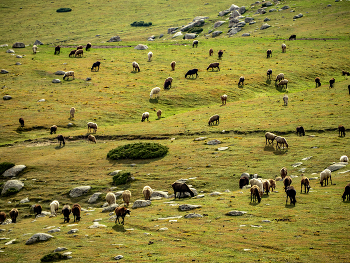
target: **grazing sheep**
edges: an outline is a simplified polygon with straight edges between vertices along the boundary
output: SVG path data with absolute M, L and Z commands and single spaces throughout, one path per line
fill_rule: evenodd
M 172 77 L 169 77 L 165 80 L 164 85 L 164 89 L 168 89 L 171 88 L 172 83 L 173 79 Z
M 276 85 L 277 81 L 280 81 L 284 79 L 284 74 L 283 73 L 279 73 L 276 77 L 275 82 Z
M 350 85 L 348 85 L 348 86 L 349 96 L 350 94 Z
M 94 71 L 99 71 L 100 65 L 101 64 L 98 60 L 97 62 L 94 62 L 91 68 L 91 70 L 92 72 L 94 68 L 96 70 Z
M 306 190 L 308 194 L 311 187 L 310 186 L 310 181 L 307 177 L 303 176 L 301 180 L 301 194 L 302 192 L 302 188 L 304 184 L 305 191 L 304 189 L 304 193 L 306 193 Z
M 137 71 L 140 72 L 140 68 L 138 63 L 135 61 L 133 63 L 132 61 L 133 71 Z
M 77 50 L 83 50 L 83 46 L 81 45 L 80 44 L 77 48 Z
M 81 215 L 80 217 L 81 211 L 81 206 L 77 203 L 73 205 L 71 210 L 74 217 L 74 222 L 82 220 L 81 219 Z
M 219 124 L 219 117 L 220 119 L 219 115 L 214 115 L 210 117 L 208 123 L 209 126 L 215 122 L 215 124 Z
M 269 180 L 264 180 L 263 183 L 263 188 L 267 195 L 269 195 L 270 184 Z
M 69 58 L 70 57 L 74 56 L 77 50 L 71 50 L 69 54 Z
M 328 186 L 328 179 L 330 179 L 331 183 L 332 186 L 331 170 L 327 169 L 323 170 L 320 174 L 320 183 L 322 187 L 324 183 L 326 187 L 327 184 Z
M 223 50 L 219 50 L 218 53 L 218 58 L 221 59 L 223 55 Z
M 192 46 L 193 48 L 196 47 L 197 49 L 199 41 L 197 40 L 193 40 Z
M 74 119 L 74 117 L 76 109 L 73 107 L 70 109 L 70 119 Z
M 209 64 L 208 68 L 207 66 L 207 72 L 209 68 L 210 69 L 211 68 L 213 72 L 214 68 L 218 68 L 218 71 L 220 71 L 219 64 L 218 62 L 214 63 Z
M 98 126 L 97 124 L 92 122 L 88 122 L 87 124 L 88 130 L 89 133 L 93 128 L 94 132 L 95 133 L 96 133 Z
M 6 219 L 6 213 L 4 212 L 0 212 L 0 224 L 2 224 Z
M 345 187 L 344 193 L 343 193 L 342 197 L 343 201 L 348 200 L 346 201 L 350 201 L 350 183 L 348 183 Z
M 343 77 L 345 75 L 350 76 L 350 73 L 348 72 L 343 70 L 342 73 Z
M 292 202 L 295 207 L 296 199 L 296 191 L 294 187 L 292 186 L 288 186 L 286 190 L 287 197 L 286 201 L 286 205 L 287 205 L 288 197 L 290 198 L 290 204 L 292 204 Z
M 72 211 L 70 206 L 67 204 L 65 205 L 64 205 L 62 209 L 62 213 L 64 217 L 64 224 L 65 222 L 69 223 L 70 220 L 69 215 L 70 215 Z
M 321 86 L 320 78 L 318 77 L 315 78 L 316 88 L 320 86 Z
M 77 49 L 75 53 L 75 57 L 78 57 L 76 56 L 82 57 L 83 55 L 83 49 Z
M 286 44 L 283 43 L 281 47 L 282 47 L 282 53 L 285 53 L 286 51 Z
M 108 192 L 106 196 L 106 202 L 107 202 L 110 207 L 111 205 L 116 203 L 116 197 L 114 193 L 112 192 Z
M 56 135 L 57 127 L 58 126 L 54 125 L 50 127 L 50 134 L 51 134 L 55 133 Z
M 159 109 L 157 112 L 157 116 L 159 120 L 161 117 L 162 111 Z
M 271 79 L 272 71 L 272 69 L 268 69 L 267 72 L 267 78 L 270 79 Z
M 330 87 L 328 88 L 333 88 L 334 87 L 335 79 L 333 78 L 329 80 Z
M 129 205 L 131 196 L 131 192 L 129 190 L 125 190 L 122 194 L 122 197 L 125 204 L 126 202 L 126 206 L 127 206 Z
M 190 70 L 185 74 L 185 78 L 187 78 L 187 76 L 191 76 L 196 75 L 196 79 L 198 76 L 198 69 L 192 69 Z
M 153 192 L 153 190 L 150 186 L 146 186 L 143 188 L 143 192 L 142 190 L 145 200 L 150 200 L 151 196 Z
M 171 65 L 172 72 L 173 71 L 175 71 L 176 62 L 174 61 L 172 61 L 170 65 Z
M 179 197 L 180 199 L 182 192 L 183 194 L 187 192 L 190 193 L 191 197 L 194 197 L 194 193 L 190 189 L 186 183 L 182 183 L 174 182 L 172 185 L 172 189 L 173 187 L 175 197 L 174 197 L 176 200 L 176 196 L 177 192 L 181 193 L 179 195 Z
M 37 52 L 38 47 L 35 45 L 33 45 L 32 48 L 33 54 L 36 54 Z
M 270 187 L 270 192 L 273 192 L 275 190 L 276 186 L 276 181 L 273 179 L 269 179 Z
M 345 155 L 344 155 L 340 157 L 340 162 L 349 162 L 349 158 Z
M 57 216 L 57 212 L 59 208 L 59 202 L 56 200 L 55 200 L 51 202 L 50 206 L 51 216 Z
M 298 126 L 296 129 L 296 131 L 297 135 L 301 136 L 305 136 L 305 131 L 303 127 L 304 126 Z
M 68 80 L 70 76 L 74 77 L 72 78 L 75 79 L 74 72 L 75 71 L 69 71 L 65 72 L 65 73 L 63 77 L 63 81 L 66 77 Z
M 277 147 L 281 148 L 280 147 L 279 144 L 281 144 L 284 149 L 284 147 L 285 145 L 288 149 L 288 144 L 285 138 L 283 137 L 279 137 L 278 135 L 275 139 L 277 143 L 276 146 Z
M 269 49 L 267 51 L 267 58 L 268 58 L 272 57 L 272 51 L 273 50 Z
M 212 56 L 214 52 L 212 48 L 210 48 L 209 51 L 209 56 Z
M 19 122 L 22 128 L 23 126 L 24 128 L 24 119 L 23 118 L 19 118 Z
M 40 204 L 36 204 L 33 209 L 33 210 L 35 214 L 35 216 L 36 216 L 42 213 L 42 206 Z
M 91 43 L 87 43 L 86 47 L 86 51 L 90 50 L 91 46 L 92 47 Z
M 244 80 L 245 80 L 244 76 L 241 76 L 239 79 L 238 85 L 244 85 Z
M 156 87 L 152 89 L 150 93 L 150 99 L 153 99 L 153 95 L 158 98 L 159 97 L 160 89 L 159 87 Z
M 282 86 L 282 89 L 284 85 L 286 88 L 287 89 L 288 80 L 286 79 L 283 80 L 281 80 L 278 84 L 278 86 Z
M 61 47 L 59 45 L 55 47 L 55 50 L 54 55 L 56 55 L 60 54 L 60 49 Z
M 90 134 L 88 136 L 88 141 L 94 142 L 96 145 L 96 140 L 95 136 L 94 136 Z
M 263 194 L 263 184 L 262 180 L 257 178 L 254 178 L 249 181 L 252 188 L 254 185 L 258 186 L 259 190 L 260 198 Z
M 282 167 L 284 168 L 281 168 L 280 173 L 282 179 L 283 179 L 287 176 L 288 172 L 286 167 Z
M 253 185 L 250 190 L 251 194 L 251 202 L 258 200 L 258 204 L 259 203 L 261 202 L 260 191 L 258 186 L 257 185 Z
M 150 62 L 153 56 L 153 54 L 154 53 L 150 52 L 148 54 L 148 62 Z
M 15 208 L 13 208 L 9 213 L 10 216 L 12 220 L 12 223 L 16 223 L 16 218 L 17 220 L 18 214 L 19 214 L 17 209 Z
M 222 105 L 226 105 L 227 97 L 227 95 L 225 94 L 221 96 Z
M 285 94 L 283 97 L 284 106 L 288 106 L 288 98 L 289 100 L 288 95 Z
M 60 144 L 61 147 L 62 142 L 64 147 L 65 143 L 65 140 L 63 136 L 64 135 L 59 135 L 58 134 L 57 139 Z
M 273 144 L 273 142 L 277 136 L 277 135 L 274 134 L 270 132 L 266 132 L 265 134 L 266 144 L 269 143 L 269 144 Z
M 338 127 L 339 135 L 340 137 L 344 136 L 345 138 L 345 127 L 343 125 L 339 125 Z
M 239 188 L 242 189 L 245 185 L 249 185 L 249 178 L 246 176 L 244 176 L 240 178 L 239 183 Z
M 130 214 L 130 210 L 125 208 L 126 207 L 119 207 L 115 208 L 115 213 L 117 217 L 116 218 L 115 222 L 116 224 L 118 220 L 118 223 L 120 223 L 119 221 L 119 217 L 123 218 L 122 219 L 122 220 L 121 224 L 124 225 L 124 219 L 127 214 L 131 215 Z
M 290 40 L 296 40 L 296 35 L 294 34 L 290 36 L 289 39 Z
M 144 112 L 142 115 L 141 123 L 142 122 L 143 122 L 147 119 L 148 122 L 149 120 L 149 112 Z

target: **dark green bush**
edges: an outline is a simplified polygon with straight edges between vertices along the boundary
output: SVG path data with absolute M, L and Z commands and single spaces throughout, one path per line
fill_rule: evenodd
M 4 162 L 0 163 L 0 175 L 1 175 L 7 170 L 13 167 L 14 165 L 15 167 L 15 164 L 8 162 Z
M 8 196 L 13 195 L 19 192 L 20 191 L 15 188 L 10 188 L 6 191 L 7 192 L 2 195 L 4 196 Z
M 144 26 L 148 27 L 146 26 L 151 26 L 152 24 L 152 22 L 145 23 L 144 21 L 135 21 L 131 24 L 130 24 L 131 26 L 138 27 Z
M 202 32 L 203 30 L 203 28 L 199 27 L 195 27 L 191 28 L 186 32 L 190 33 L 194 33 L 198 34 Z
M 122 172 L 118 173 L 117 175 L 113 176 L 113 184 L 116 185 L 120 185 L 125 184 L 129 181 L 131 180 L 131 173 L 129 172 L 120 173 Z
M 135 143 L 133 144 L 128 144 L 121 146 L 118 147 L 112 150 L 107 154 L 107 158 L 114 159 L 112 160 L 127 159 L 148 159 L 162 157 L 166 155 L 168 151 L 168 147 L 162 145 L 157 143 Z
M 70 8 L 60 8 L 55 11 L 57 12 L 69 12 L 73 10 Z
M 55 252 L 56 253 L 51 253 L 46 255 L 41 258 L 41 262 L 51 262 L 58 261 L 66 259 L 67 259 L 69 258 L 65 255 L 63 255 L 59 253 Z

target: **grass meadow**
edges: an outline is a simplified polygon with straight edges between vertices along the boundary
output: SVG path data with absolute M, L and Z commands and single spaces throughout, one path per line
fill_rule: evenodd
M 349 126 L 350 114 L 349 76 L 342 76 L 342 70 L 350 71 L 349 33 L 350 1 L 326 3 L 322 1 L 281 1 L 277 9 L 288 4 L 290 9 L 258 15 L 252 1 L 234 1 L 235 5 L 248 7 L 245 16 L 255 18 L 256 24 L 246 26 L 234 37 L 226 37 L 227 23 L 219 29 L 225 33 L 214 39 L 207 33 L 216 21 L 226 21 L 229 17 L 219 17 L 217 13 L 230 7 L 233 2 L 221 1 L 205 4 L 199 1 L 135 1 L 79 1 L 71 2 L 63 0 L 59 2 L 35 1 L 2 1 L 0 8 L 3 12 L 0 43 L 10 45 L 0 48 L 1 67 L 10 73 L 0 75 L 0 96 L 11 95 L 12 100 L 0 100 L 0 162 L 10 162 L 28 166 L 17 178 L 24 182 L 24 188 L 17 194 L 0 198 L 0 211 L 8 212 L 15 206 L 20 214 L 16 224 L 1 225 L 0 236 L 8 239 L 0 241 L 0 262 L 35 262 L 58 247 L 67 247 L 76 262 L 113 262 L 116 255 L 124 255 L 124 262 L 306 262 L 349 262 L 349 202 L 342 202 L 341 196 L 349 180 L 348 166 L 332 173 L 333 184 L 322 188 L 318 180 L 312 180 L 310 194 L 300 193 L 301 167 L 308 178 L 317 177 L 321 171 L 344 155 L 349 156 L 350 136 L 338 137 L 338 125 Z M 171 183 L 183 177 L 205 198 L 155 200 L 150 207 L 132 209 L 123 226 L 114 223 L 107 213 L 101 213 L 105 195 L 113 184 L 109 173 L 115 170 L 131 172 L 135 180 L 129 184 L 118 186 L 116 190 L 130 189 L 133 201 L 143 198 L 142 189 L 146 184 L 157 190 L 172 192 Z M 260 204 L 250 202 L 250 190 L 237 188 L 239 177 L 244 171 L 265 178 L 275 178 L 282 167 L 287 167 L 289 175 L 294 175 L 293 184 L 297 191 L 296 207 L 286 204 L 283 182 L 277 182 L 276 192 L 264 195 Z M 170 147 L 166 157 L 150 160 L 129 160 L 113 161 L 106 158 L 108 151 L 124 144 L 148 141 L 157 142 Z M 58 199 L 61 205 L 78 203 L 92 211 L 82 213 L 82 219 L 76 227 L 64 224 L 62 215 L 35 219 L 29 210 L 32 204 L 40 203 L 48 212 L 50 201 Z M 166 28 L 185 25 L 198 15 L 209 17 L 200 36 L 198 48 L 192 48 L 192 40 L 172 39 Z M 53 225 L 62 229 L 49 241 L 28 246 L 24 243 L 33 234 L 46 231 Z M 202 214 L 203 218 L 165 220 L 159 218 L 189 214 L 178 210 L 178 204 L 190 204 L 203 206 L 191 212 Z M 265 131 L 273 132 L 287 138 L 289 149 L 265 146 Z M 90 41 L 94 47 L 80 58 L 68 58 L 69 51 Z M 69 198 L 69 191 L 79 185 L 91 185 L 90 193 L 78 198 Z M 97 144 L 86 142 L 88 121 L 97 122 Z M 52 125 L 58 125 L 58 133 L 66 137 L 66 146 L 61 148 L 49 130 Z M 289 81 L 287 90 L 275 85 L 275 76 L 281 71 Z M 19 58 L 5 52 L 17 41 L 30 45 L 24 49 L 14 49 Z M 54 73 L 59 70 L 75 72 L 75 79 L 64 80 Z M 150 28 L 133 28 L 130 23 L 141 20 L 154 23 Z M 220 115 L 219 125 L 208 126 L 208 118 L 216 113 Z M 87 201 L 94 192 L 103 192 L 97 203 L 88 205 Z M 43 42 L 37 54 L 32 54 L 31 46 L 37 38 Z M 153 87 L 161 87 L 160 98 L 150 99 L 149 94 Z M 93 220 L 99 218 L 106 228 L 88 229 Z M 198 78 L 184 78 L 186 71 L 198 67 Z M 238 217 L 224 215 L 231 210 L 247 211 L 245 215 Z M 220 71 L 206 71 L 207 66 L 214 62 L 220 62 Z M 174 79 L 171 89 L 163 90 L 164 80 L 170 76 Z M 295 134 L 295 128 L 300 125 L 306 129 L 306 136 L 300 137 Z M 91 72 L 91 66 L 96 61 L 102 62 L 99 72 Z M 106 42 L 111 36 L 119 35 L 123 41 L 116 43 Z M 150 121 L 141 123 L 141 114 L 150 111 Z M 132 61 L 137 61 L 142 69 L 137 73 L 132 71 Z M 271 27 L 265 30 L 259 30 L 266 16 Z M 61 7 L 72 7 L 71 13 L 55 13 Z M 75 119 L 69 119 L 70 107 L 76 107 Z M 134 50 L 139 43 L 148 45 L 148 50 Z M 61 54 L 54 56 L 54 46 L 62 45 Z M 211 139 L 221 140 L 218 146 L 206 145 Z M 227 105 L 222 105 L 219 97 L 228 94 Z M 282 96 L 288 94 L 289 106 L 283 106 Z M 149 36 L 166 35 L 153 41 L 146 41 Z M 272 58 L 266 59 L 266 49 L 273 49 Z M 147 63 L 147 54 L 151 50 L 154 55 L 152 61 Z M 281 53 L 281 43 L 287 43 L 287 53 Z M 272 80 L 265 77 L 268 69 L 273 69 Z M 244 86 L 238 86 L 239 76 L 245 76 Z M 66 234 L 72 228 L 80 229 L 76 235 Z M 322 85 L 316 88 L 314 78 L 320 77 Z M 336 79 L 334 88 L 328 88 L 331 77 Z M 292 33 L 297 35 L 297 41 L 286 40 Z M 19 117 L 24 117 L 25 127 L 19 127 Z M 171 71 L 170 64 L 175 59 L 176 71 Z M 18 203 L 27 196 L 31 202 L 23 204 Z M 158 120 L 155 112 L 162 109 L 162 117 Z M 293 20 L 293 15 L 304 13 L 302 18 Z M 220 49 L 225 52 L 219 61 L 217 53 Z M 214 48 L 214 57 L 209 57 L 209 48 Z M 219 146 L 227 146 L 227 151 L 217 151 Z M 220 196 L 209 196 L 214 191 L 222 192 Z M 8 180 L 0 176 L 0 187 Z M 296 162 L 303 162 L 300 167 L 292 167 Z M 17 240 L 11 245 L 4 244 L 13 239 Z M 250 37 L 240 37 L 247 32 L 251 33 Z M 62 83 L 51 83 L 57 77 Z M 194 141 L 199 137 L 208 137 L 201 141 Z

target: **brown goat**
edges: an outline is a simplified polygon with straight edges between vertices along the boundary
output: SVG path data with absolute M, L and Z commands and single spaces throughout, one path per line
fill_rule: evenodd
M 292 184 L 292 180 L 290 176 L 286 176 L 283 181 L 284 187 L 286 191 L 287 187 L 291 185 Z
M 333 88 L 334 87 L 335 79 L 333 78 L 329 80 L 330 88 Z
M 344 136 L 345 138 L 345 127 L 343 125 L 339 125 L 338 127 L 339 135 L 340 137 Z
M 311 187 L 310 186 L 310 181 L 307 177 L 303 176 L 301 180 L 301 192 L 302 194 L 302 190 L 303 184 L 305 189 L 304 193 L 306 193 L 306 190 L 308 194 Z
M 257 185 L 253 185 L 250 190 L 251 194 L 251 202 L 258 200 L 258 203 L 260 203 L 261 199 L 259 191 L 259 187 Z
M 12 223 L 16 223 L 16 218 L 17 220 L 18 214 L 19 214 L 17 209 L 15 208 L 13 208 L 10 212 L 9 214 L 12 220 Z
M 315 78 L 316 88 L 320 86 L 321 86 L 320 78 L 318 77 Z
M 176 62 L 174 61 L 172 61 L 170 65 L 171 65 L 172 72 L 173 71 L 175 71 Z
M 350 76 L 350 73 L 348 72 L 343 70 L 342 73 L 343 77 L 345 75 Z
M 19 122 L 22 128 L 23 126 L 24 128 L 24 119 L 23 118 L 19 118 Z
M 74 56 L 77 50 L 72 50 L 71 52 L 70 50 L 69 57 Z
M 3 223 L 6 219 L 6 213 L 4 212 L 0 212 L 0 224 Z
M 217 68 L 219 72 L 220 70 L 219 63 L 217 62 L 215 63 L 208 64 L 210 65 L 207 67 L 207 71 L 208 69 L 212 69 L 213 72 L 214 68 Z
M 227 95 L 225 94 L 221 96 L 222 105 L 226 105 L 227 97 Z
M 209 56 L 212 56 L 214 52 L 212 48 L 210 48 L 209 51 Z
M 287 168 L 283 167 L 282 169 L 281 167 L 280 174 L 283 180 L 287 175 Z
M 130 214 L 130 210 L 124 207 L 116 207 L 115 209 L 115 213 L 117 217 L 116 218 L 115 223 L 117 223 L 117 220 L 120 224 L 124 225 L 124 219 L 127 214 L 131 215 Z M 122 220 L 121 224 L 119 221 L 119 217 L 123 218 L 122 219 Z
M 71 210 L 74 217 L 74 222 L 76 221 L 80 221 L 81 219 L 80 215 L 81 213 L 81 206 L 77 203 L 73 205 Z
M 61 48 L 58 44 L 55 48 L 54 56 L 55 55 L 56 55 L 60 54 L 60 50 Z
M 34 212 L 36 216 L 40 214 L 41 214 L 42 210 L 42 206 L 38 204 L 36 204 L 33 209 Z
M 273 192 L 275 190 L 276 186 L 276 181 L 273 179 L 269 179 L 270 187 L 270 192 Z

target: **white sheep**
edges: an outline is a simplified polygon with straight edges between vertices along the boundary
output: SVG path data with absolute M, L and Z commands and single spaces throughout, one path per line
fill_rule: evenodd
M 327 169 L 326 169 L 320 173 L 320 183 L 322 187 L 324 182 L 326 186 L 327 184 L 328 186 L 328 177 L 330 180 L 332 185 L 331 172 L 331 170 Z
M 36 54 L 37 52 L 38 47 L 35 45 L 33 45 L 32 50 L 33 50 L 33 54 Z
M 277 136 L 276 135 L 270 132 L 266 132 L 265 135 L 266 144 L 269 143 L 269 144 L 272 143 L 272 145 L 274 140 Z
M 88 128 L 88 132 L 89 132 L 93 129 L 96 134 L 96 132 L 98 127 L 96 123 L 90 122 L 87 123 Z
M 340 157 L 340 162 L 349 162 L 349 158 L 345 155 L 344 155 Z
M 68 80 L 70 76 L 74 77 L 72 78 L 75 79 L 74 72 L 75 71 L 69 71 L 65 72 L 65 73 L 63 77 L 63 81 L 66 77 Z
M 70 110 L 70 119 L 73 119 L 74 117 L 74 115 L 76 110 L 73 106 Z
M 222 105 L 226 105 L 227 97 L 229 97 L 225 94 L 221 96 Z
M 150 51 L 148 54 L 148 61 L 150 62 L 153 56 L 153 53 Z
M 159 87 L 156 87 L 152 89 L 150 93 L 150 98 L 153 99 L 153 95 L 155 95 L 155 97 L 159 97 L 160 89 Z
M 50 206 L 51 216 L 57 216 L 57 212 L 59 207 L 59 202 L 57 200 L 53 200 L 55 201 L 51 202 Z
M 286 51 L 286 44 L 283 43 L 281 47 L 282 47 L 282 53 L 285 53 Z
M 127 207 L 129 205 L 131 196 L 131 192 L 129 190 L 125 190 L 122 194 L 122 196 L 123 200 Z
M 162 110 L 159 109 L 157 112 L 157 116 L 159 120 L 161 118 Z
M 284 94 L 286 95 L 283 96 L 284 106 L 288 106 L 288 95 Z
M 280 73 L 276 76 L 275 83 L 278 81 L 282 81 L 280 80 L 284 79 L 284 74 L 282 73 Z
M 150 186 L 146 186 L 143 188 L 143 192 L 142 190 L 145 200 L 150 200 L 150 198 L 153 192 L 153 190 Z
M 107 202 L 110 207 L 111 205 L 116 203 L 116 197 L 114 193 L 112 192 L 108 192 L 106 196 L 106 202 Z
M 142 114 L 142 118 L 141 121 L 143 122 L 147 119 L 148 122 L 149 118 L 149 112 L 145 112 Z
M 140 72 L 140 68 L 138 63 L 135 61 L 133 63 L 132 61 L 133 71 L 137 71 Z
M 96 140 L 95 136 L 94 136 L 90 134 L 88 136 L 88 141 L 90 141 L 96 143 Z
M 275 139 L 277 143 L 276 146 L 277 147 L 281 148 L 280 147 L 279 144 L 281 144 L 284 149 L 285 144 L 288 149 L 288 144 L 285 138 L 283 137 L 279 137 L 278 135 Z
M 175 71 L 176 61 L 172 61 L 170 65 L 171 65 L 172 72 L 173 71 Z
M 285 79 L 281 80 L 278 84 L 278 86 L 282 86 L 283 89 L 283 85 L 284 87 L 285 85 L 287 90 L 288 79 Z
M 254 178 L 250 180 L 250 182 L 251 186 L 256 185 L 259 187 L 259 193 L 261 197 L 263 193 L 263 181 L 261 179 L 257 178 Z

